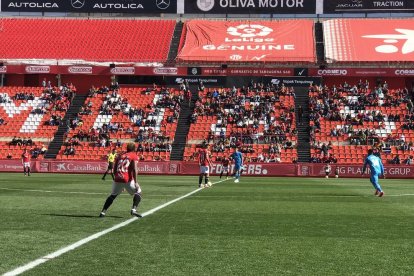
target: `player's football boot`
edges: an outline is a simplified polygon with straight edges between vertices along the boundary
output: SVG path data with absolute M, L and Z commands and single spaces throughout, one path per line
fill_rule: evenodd
M 376 196 L 380 193 L 378 192 L 380 191 L 376 190 L 374 195 Z
M 134 210 L 131 210 L 131 215 L 139 218 L 142 218 L 142 215 L 136 212 L 138 211 Z
M 383 197 L 384 196 L 384 192 L 379 192 L 378 197 Z
M 237 180 L 234 180 L 234 183 L 239 183 L 239 179 L 235 179 Z
M 101 212 L 99 216 L 101 218 L 105 217 L 106 214 L 103 212 Z

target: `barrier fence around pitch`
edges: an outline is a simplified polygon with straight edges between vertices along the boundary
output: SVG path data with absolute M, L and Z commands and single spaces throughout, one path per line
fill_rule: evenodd
M 325 176 L 324 163 L 300 163 L 296 164 L 278 163 L 245 163 L 243 175 L 249 176 L 272 177 L 276 176 L 285 177 L 320 177 Z M 59 173 L 94 174 L 101 174 L 105 172 L 107 168 L 107 163 L 102 161 L 68 160 L 37 160 L 31 162 L 32 173 Z M 146 161 L 138 163 L 139 174 L 152 175 L 195 175 L 199 174 L 199 166 L 197 162 L 169 161 Z M 414 165 L 403 165 L 385 164 L 385 173 L 388 178 L 414 178 Z M 338 167 L 340 177 L 354 178 L 361 177 L 362 169 L 362 164 L 331 164 L 332 170 L 332 174 Z M 23 172 L 23 166 L 20 160 L 0 160 L 0 172 Z M 219 175 L 223 169 L 221 163 L 214 163 L 210 170 L 212 175 Z M 230 172 L 232 173 L 234 169 L 234 165 L 230 165 Z

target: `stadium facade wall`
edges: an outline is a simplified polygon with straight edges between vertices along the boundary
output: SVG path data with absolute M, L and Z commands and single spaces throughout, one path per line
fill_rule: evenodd
M 258 163 L 253 163 L 245 165 L 245 170 L 243 174 L 249 176 L 258 176 L 269 177 L 273 176 L 302 177 L 321 177 L 325 176 L 324 168 L 325 164 L 302 163 L 298 164 L 280 164 Z M 69 160 L 53 161 L 43 160 L 31 162 L 32 171 L 38 173 L 68 173 L 91 174 L 101 174 L 105 172 L 107 167 L 107 163 L 102 161 L 87 161 Z M 199 165 L 195 162 L 188 162 L 173 161 L 169 162 L 139 162 L 139 174 L 154 175 L 197 175 L 199 172 Z M 414 178 L 414 166 L 398 165 L 385 165 L 385 173 L 388 178 Z M 333 171 L 339 167 L 339 176 L 349 178 L 357 178 L 361 177 L 362 169 L 362 164 L 333 164 Z M 0 172 L 22 172 L 23 168 L 20 160 L 0 160 Z M 217 175 L 221 173 L 222 169 L 221 164 L 213 164 L 211 171 L 211 175 Z
M 48 66 L 24 65 L 9 65 L 0 67 L 0 73 L 5 74 L 5 86 L 40 86 L 44 78 L 51 81 L 53 85 L 57 85 L 57 77 L 61 78 L 62 83 L 74 83 L 78 89 L 78 93 L 86 93 L 92 85 L 96 87 L 110 84 L 113 76 L 117 76 L 120 84 L 145 85 L 154 83 L 169 85 L 177 85 L 185 79 L 191 84 L 197 84 L 202 80 L 207 87 L 226 86 L 230 87 L 244 85 L 252 79 L 257 81 L 270 82 L 279 82 L 289 86 L 307 86 L 312 82 L 317 84 L 321 81 L 328 85 L 338 84 L 346 81 L 351 84 L 357 83 L 359 79 L 368 80 L 373 87 L 378 81 L 386 81 L 392 89 L 406 87 L 411 88 L 414 84 L 414 69 L 400 68 L 364 68 L 342 67 L 331 67 L 323 69 L 308 67 L 299 68 L 295 67 L 275 68 L 268 67 L 264 68 L 256 67 L 229 67 L 224 69 L 220 67 L 134 67 L 120 66 L 112 69 L 104 66 L 93 66 L 85 65 L 63 66 L 52 65 Z

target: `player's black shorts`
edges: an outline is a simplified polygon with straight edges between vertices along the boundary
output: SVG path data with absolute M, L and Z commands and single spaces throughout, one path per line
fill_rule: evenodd
M 112 170 L 113 168 L 114 163 L 113 162 L 109 162 L 108 165 L 107 171 L 108 170 Z
M 328 176 L 330 173 L 331 172 L 326 172 L 324 173 Z

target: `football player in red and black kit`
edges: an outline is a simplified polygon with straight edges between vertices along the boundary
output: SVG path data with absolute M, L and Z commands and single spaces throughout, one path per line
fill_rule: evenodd
M 129 194 L 133 196 L 133 202 L 130 214 L 137 217 L 142 217 L 136 210 L 142 198 L 141 193 L 141 188 L 137 181 L 137 164 L 139 159 L 135 151 L 135 144 L 130 142 L 127 146 L 127 152 L 122 154 L 116 159 L 114 168 L 114 172 L 115 178 L 112 187 L 112 191 L 110 195 L 107 199 L 100 214 L 100 217 L 104 217 L 108 209 L 111 205 L 116 197 L 125 189 Z
M 221 165 L 222 165 L 222 170 L 220 174 L 220 180 L 222 177 L 224 172 L 225 174 L 226 172 L 226 179 L 228 179 L 229 169 L 230 161 L 227 157 L 223 157 Z
M 22 157 L 22 163 L 24 171 L 24 175 L 28 174 L 26 175 L 30 176 L 31 175 L 31 171 L 30 166 L 31 166 L 30 161 L 31 157 L 29 151 L 28 153 L 27 149 L 24 149 L 24 150 L 21 157 Z
M 198 159 L 200 167 L 199 183 L 199 187 L 201 188 L 205 187 L 209 187 L 211 186 L 211 182 L 209 180 L 209 169 L 212 164 L 210 157 L 210 152 L 208 151 L 208 147 L 207 145 L 203 145 L 203 149 L 202 147 L 198 152 Z M 205 184 L 203 185 L 202 183 L 203 177 L 204 175 L 205 180 Z

